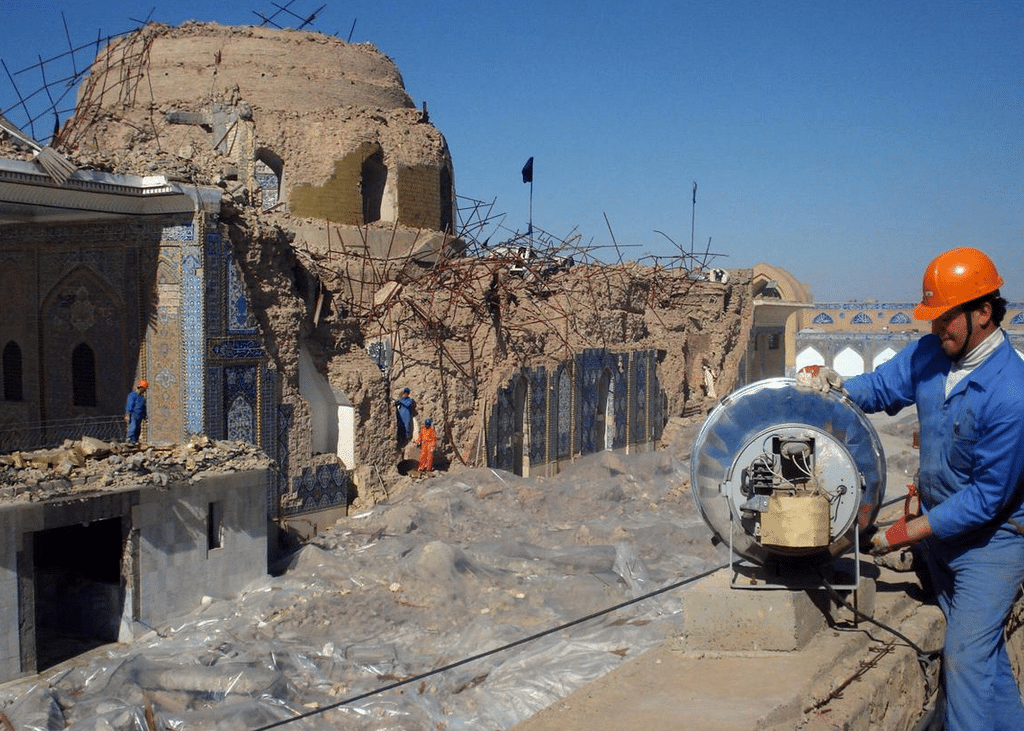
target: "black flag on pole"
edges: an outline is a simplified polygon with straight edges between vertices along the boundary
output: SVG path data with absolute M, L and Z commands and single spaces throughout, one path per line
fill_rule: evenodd
M 530 157 L 522 169 L 522 175 L 523 183 L 533 183 L 533 170 L 534 158 Z

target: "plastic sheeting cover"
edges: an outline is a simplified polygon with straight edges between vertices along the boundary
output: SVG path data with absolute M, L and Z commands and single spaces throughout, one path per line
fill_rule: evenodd
M 365 694 L 366 698 L 286 724 L 291 729 L 457 729 L 508 728 L 679 630 L 679 594 L 667 592 L 589 621 L 383 693 L 372 692 L 585 616 L 722 564 L 723 557 L 687 495 L 687 463 L 664 451 L 632 456 L 604 453 L 582 460 L 557 477 L 526 479 L 484 468 L 440 475 L 405 488 L 392 502 L 343 521 L 290 557 L 288 565 L 233 600 L 213 600 L 180 622 L 129 644 L 109 645 L 33 678 L 0 687 L 2 710 L 19 731 L 51 729 L 145 731 L 147 707 L 160 728 L 253 730 Z

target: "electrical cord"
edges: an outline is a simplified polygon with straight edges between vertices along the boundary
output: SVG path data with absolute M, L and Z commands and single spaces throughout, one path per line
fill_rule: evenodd
M 931 698 L 936 689 L 932 688 L 929 673 L 936 664 L 940 662 L 943 653 L 942 649 L 926 651 L 903 634 L 894 628 L 861 611 L 840 595 L 838 591 L 823 580 L 824 589 L 834 601 L 848 609 L 857 617 L 874 625 L 895 636 L 907 645 L 915 652 L 918 664 L 924 677 L 925 685 L 925 699 Z
M 590 614 L 530 635 L 512 642 L 465 658 L 434 669 L 330 704 L 289 718 L 280 720 L 251 730 L 252 731 L 267 731 L 293 722 L 312 717 L 337 708 L 417 682 L 493 655 L 507 651 L 555 633 L 584 623 L 673 590 L 713 574 L 720 570 L 729 566 L 728 562 L 686 578 L 643 595 L 597 611 Z

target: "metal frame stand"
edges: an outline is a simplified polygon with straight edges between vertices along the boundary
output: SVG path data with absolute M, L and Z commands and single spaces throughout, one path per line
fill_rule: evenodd
M 861 575 L 860 568 L 859 530 L 854 526 L 853 547 L 852 556 L 848 557 L 845 553 L 833 558 L 831 562 L 824 564 L 819 563 L 801 562 L 800 556 L 789 560 L 782 555 L 774 565 L 776 570 L 773 574 L 765 567 L 743 558 L 734 551 L 735 521 L 730 521 L 729 552 L 729 565 L 732 572 L 730 579 L 730 587 L 736 589 L 782 589 L 799 590 L 831 588 L 837 590 L 849 590 L 856 591 L 859 587 Z M 827 574 L 835 574 L 836 563 L 844 562 L 853 561 L 853 583 L 834 583 L 827 578 Z

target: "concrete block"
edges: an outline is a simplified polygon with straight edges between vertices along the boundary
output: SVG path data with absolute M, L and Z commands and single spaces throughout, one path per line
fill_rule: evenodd
M 688 587 L 681 596 L 684 634 L 682 645 L 686 650 L 703 651 L 794 651 L 803 648 L 815 634 L 826 627 L 826 615 L 809 592 L 804 590 L 734 588 L 730 586 L 731 570 L 723 569 Z

